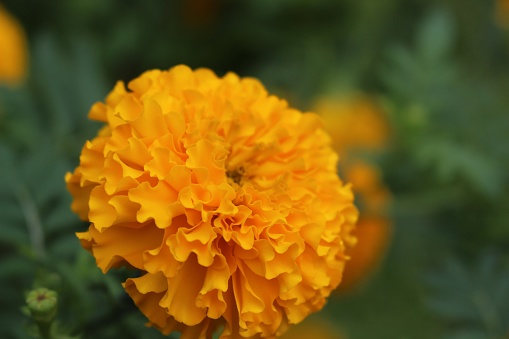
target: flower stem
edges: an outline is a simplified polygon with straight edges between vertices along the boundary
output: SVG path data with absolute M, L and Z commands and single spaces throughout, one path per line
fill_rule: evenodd
M 51 327 L 52 323 L 50 322 L 46 322 L 38 321 L 36 323 L 39 330 L 40 337 L 43 339 L 52 339 L 51 334 Z

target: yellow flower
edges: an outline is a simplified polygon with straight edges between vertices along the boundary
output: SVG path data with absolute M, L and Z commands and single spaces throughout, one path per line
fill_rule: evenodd
M 363 212 L 363 216 L 371 215 L 369 216 L 384 214 L 389 204 L 390 198 L 390 194 L 387 188 L 383 185 L 381 177 L 381 172 L 377 166 L 364 160 L 354 160 L 347 162 L 345 160 L 344 167 L 345 179 L 351 184 L 359 203 L 362 207 Z
M 334 147 L 342 159 L 342 170 L 347 181 L 351 183 L 354 192 L 361 212 L 361 217 L 353 234 L 357 237 L 358 245 L 346 251 L 350 259 L 346 264 L 342 282 L 338 289 L 339 292 L 346 292 L 360 285 L 381 262 L 389 245 L 392 232 L 392 226 L 390 220 L 385 214 L 390 201 L 390 195 L 388 190 L 383 184 L 380 170 L 373 164 L 365 160 L 359 160 L 364 153 L 376 153 L 385 145 L 389 136 L 389 128 L 383 113 L 375 104 L 362 96 L 348 99 L 323 98 L 317 102 L 315 109 L 323 118 L 326 130 L 332 135 Z
M 362 212 L 362 216 L 359 220 L 353 234 L 355 235 L 358 241 L 358 245 L 348 250 L 347 253 L 350 259 L 346 264 L 342 282 L 338 289 L 339 292 L 345 292 L 353 289 L 357 287 L 370 276 L 377 266 L 381 263 L 390 242 L 392 234 L 392 225 L 389 218 L 385 215 L 390 199 L 390 194 L 386 188 L 382 183 L 380 176 L 380 171 L 373 165 L 364 161 L 357 160 L 346 164 L 345 173 L 345 178 L 352 184 L 352 188 L 358 201 L 357 202 Z
M 19 82 L 24 78 L 27 66 L 27 51 L 25 34 L 21 26 L 15 18 L 13 18 L 0 4 L 0 83 L 5 83 L 13 85 Z
M 129 92 L 120 81 L 103 103 L 96 103 L 89 112 L 90 118 L 106 123 L 95 139 L 86 142 L 81 154 L 79 167 L 66 175 L 67 186 L 74 197 L 72 208 L 83 219 L 91 222 L 88 232 L 77 233 L 83 246 L 92 252 L 99 267 L 105 272 L 113 267 L 128 265 L 138 269 L 142 276 L 125 281 L 124 288 L 152 324 L 165 334 L 175 331 L 182 331 L 182 338 L 210 338 L 216 328 L 222 328 L 221 338 L 270 337 L 283 333 L 290 324 L 300 323 L 308 314 L 321 309 L 330 293 L 340 283 L 345 260 L 345 248 L 356 241 L 351 232 L 357 219 L 351 190 L 336 175 L 337 158 L 317 116 L 290 108 L 285 101 L 269 94 L 259 81 L 229 73 L 220 78 L 208 69 L 192 70 L 185 66 L 177 66 L 167 71 L 153 70 L 128 83 Z
M 354 233 L 358 240 L 358 245 L 352 248 L 347 252 L 351 259 L 347 262 L 342 281 L 338 289 L 339 292 L 347 292 L 357 287 L 371 275 L 375 269 L 381 262 L 381 260 L 390 242 L 392 234 L 392 225 L 388 218 L 380 216 L 374 217 L 364 217 L 359 220 Z
M 323 98 L 317 101 L 314 107 L 314 111 L 319 113 L 325 122 L 326 129 L 331 135 L 335 149 L 342 156 L 347 152 L 353 149 L 361 148 L 374 149 L 379 149 L 384 146 L 388 138 L 389 132 L 388 125 L 381 111 L 373 102 L 362 97 L 357 98 L 339 99 Z

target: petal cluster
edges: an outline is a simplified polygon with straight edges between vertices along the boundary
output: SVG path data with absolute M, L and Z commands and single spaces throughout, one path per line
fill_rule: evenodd
M 220 330 L 221 338 L 270 337 L 282 334 L 290 324 L 298 323 L 309 314 L 322 308 L 328 295 L 340 283 L 346 258 L 344 249 L 356 241 L 351 234 L 358 216 L 350 187 L 342 183 L 336 172 L 337 156 L 330 146 L 330 138 L 321 127 L 321 120 L 314 114 L 301 112 L 288 106 L 287 102 L 269 94 L 259 81 L 229 73 L 221 78 L 208 69 L 193 70 L 181 64 L 167 71 L 149 70 L 126 86 L 120 81 L 104 101 L 92 106 L 89 117 L 105 124 L 94 139 L 86 142 L 81 154 L 79 166 L 66 176 L 67 187 L 73 196 L 72 208 L 82 219 L 91 222 L 87 232 L 77 233 L 82 245 L 93 254 L 99 267 L 105 272 L 112 268 L 125 265 L 139 269 L 140 275 L 125 282 L 124 288 L 152 325 L 164 333 L 180 331 L 183 338 L 211 338 L 213 331 Z

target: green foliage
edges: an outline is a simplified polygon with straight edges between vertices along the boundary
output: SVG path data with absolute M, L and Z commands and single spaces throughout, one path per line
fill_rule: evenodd
M 509 308 L 506 301 L 509 296 L 509 274 L 507 257 L 501 258 L 491 251 L 480 253 L 472 266 L 461 262 L 457 258 L 451 257 L 446 258 L 444 265 L 426 277 L 433 291 L 427 301 L 431 310 L 447 324 L 446 338 L 502 338 L 509 333 Z
M 87 228 L 70 210 L 71 199 L 65 187 L 63 176 L 77 165 L 82 144 L 94 136 L 100 124 L 87 120 L 87 112 L 95 101 L 102 100 L 117 80 L 129 80 L 149 68 L 169 68 L 177 63 L 209 67 L 221 74 L 229 70 L 260 78 L 272 92 L 279 93 L 295 106 L 308 110 L 318 95 L 362 92 L 379 99 L 391 121 L 392 141 L 379 163 L 394 199 L 391 214 L 395 230 L 390 251 L 374 279 L 351 295 L 333 297 L 324 311 L 313 317 L 334 322 L 353 339 L 388 338 L 507 338 L 509 334 L 509 278 L 508 271 L 509 227 L 509 152 L 507 131 L 509 124 L 509 30 L 495 23 L 494 3 L 473 0 L 419 1 L 386 0 L 254 1 L 215 0 L 207 12 L 193 12 L 192 1 L 61 0 L 49 2 L 5 0 L 3 5 L 19 18 L 28 33 L 31 63 L 28 80 L 18 89 L 0 85 L 0 297 L 0 338 L 26 338 L 28 333 L 37 336 L 30 318 L 22 312 L 26 292 L 36 287 L 46 287 L 59 292 L 58 333 L 85 338 L 161 338 L 157 331 L 143 326 L 145 320 L 122 289 L 120 282 L 137 273 L 128 270 L 104 276 L 73 234 Z
M 26 338 L 27 334 L 39 338 L 37 327 L 20 311 L 24 298 L 24 293 L 34 287 L 45 287 L 53 289 L 59 293 L 59 309 L 58 320 L 52 327 L 52 338 L 95 337 L 98 326 L 106 333 L 115 333 L 120 336 L 149 337 L 152 332 L 142 328 L 143 320 L 139 316 L 136 329 L 130 325 L 119 331 L 116 323 L 130 323 L 134 307 L 124 294 L 120 282 L 122 277 L 102 274 L 89 254 L 82 250 L 74 233 L 85 229 L 86 225 L 80 223 L 70 209 L 71 200 L 63 182 L 65 173 L 72 170 L 77 161 L 76 157 L 85 140 L 96 133 L 97 125 L 87 121 L 86 113 L 94 101 L 102 96 L 105 88 L 96 59 L 85 42 L 78 42 L 72 45 L 69 52 L 64 52 L 51 35 L 41 35 L 36 39 L 33 49 L 33 76 L 23 88 L 15 89 L 2 88 L 0 99 L 2 110 L 0 148 L 1 173 L 0 180 L 0 218 L 2 222 L 0 229 L 1 258 L 0 265 L 0 301 L 2 305 L 10 305 L 0 310 L 0 337 Z M 81 114 L 72 114 L 76 110 Z M 102 323 L 108 320 L 112 323 Z

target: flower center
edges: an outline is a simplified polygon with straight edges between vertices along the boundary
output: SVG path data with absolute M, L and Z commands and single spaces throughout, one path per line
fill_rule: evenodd
M 226 172 L 226 173 L 228 180 L 237 185 L 241 185 L 242 182 L 244 177 L 245 171 L 246 173 L 244 166 L 243 167 L 242 165 L 237 168 L 233 170 L 229 171 Z

